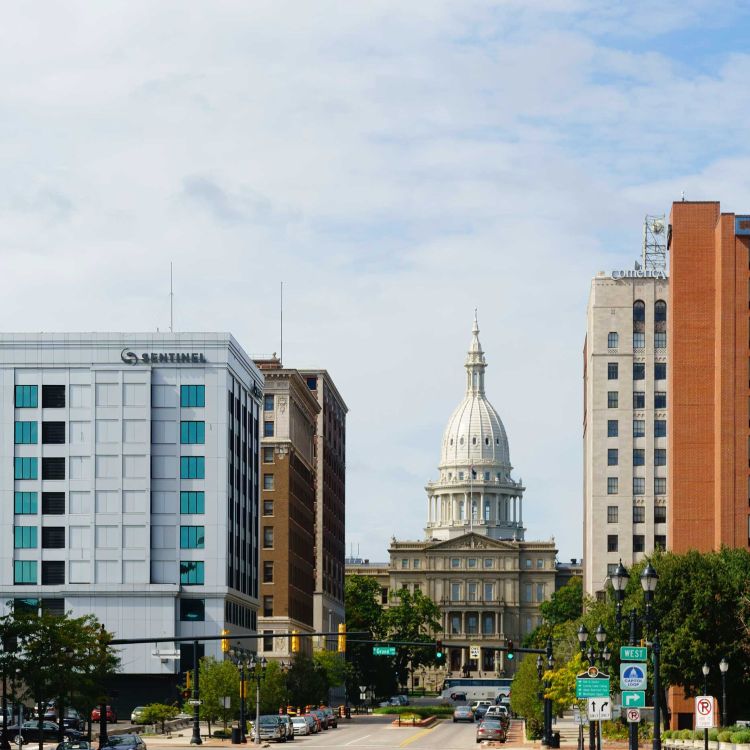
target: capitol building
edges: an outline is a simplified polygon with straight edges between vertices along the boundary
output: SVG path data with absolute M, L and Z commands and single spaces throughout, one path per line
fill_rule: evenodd
M 486 359 L 479 339 L 479 327 L 475 316 L 470 346 L 465 364 L 465 394 L 449 418 L 442 439 L 437 478 L 427 484 L 427 520 L 424 540 L 391 540 L 388 565 L 349 564 L 347 574 L 371 575 L 380 580 L 383 604 L 387 602 L 389 595 L 402 589 L 421 590 L 439 605 L 442 618 L 442 641 L 447 654 L 446 668 L 451 674 L 473 676 L 512 675 L 515 665 L 493 647 L 506 645 L 510 639 L 519 647 L 523 638 L 541 623 L 539 604 L 550 598 L 557 585 L 566 581 L 572 571 L 557 569 L 555 541 L 526 541 L 523 520 L 524 484 L 513 476 L 507 433 L 499 415 L 488 399 L 485 390 Z M 422 674 L 422 684 L 436 684 L 439 675 Z M 470 658 L 470 646 L 479 646 L 479 658 Z

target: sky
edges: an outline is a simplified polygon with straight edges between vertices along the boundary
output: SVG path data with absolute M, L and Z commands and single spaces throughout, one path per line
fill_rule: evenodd
M 750 213 L 750 57 L 746 40 L 750 8 L 745 2 L 671 1 L 506 0 L 221 1 L 6 3 L 0 12 L 0 326 L 2 331 L 165 331 L 169 325 L 169 264 L 174 262 L 174 325 L 178 331 L 229 331 L 255 356 L 279 351 L 279 283 L 284 282 L 284 363 L 290 367 L 324 367 L 330 372 L 347 404 L 347 553 L 385 561 L 390 537 L 421 539 L 427 512 L 425 484 L 436 477 L 442 431 L 463 394 L 463 368 L 475 306 L 487 359 L 487 393 L 507 429 L 515 476 L 526 484 L 524 515 L 528 539 L 556 539 L 561 560 L 582 555 L 582 352 L 589 281 L 598 271 L 630 267 L 640 254 L 644 215 L 666 213 L 674 200 L 721 200 L 723 210 Z

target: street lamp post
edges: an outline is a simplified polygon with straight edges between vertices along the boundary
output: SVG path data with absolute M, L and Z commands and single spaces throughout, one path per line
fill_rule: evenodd
M 589 635 L 587 627 L 582 623 L 577 632 L 581 653 L 582 660 L 588 661 L 589 666 L 594 666 L 594 653 L 593 646 L 589 646 L 588 651 L 586 649 L 586 645 Z M 589 750 L 596 750 L 596 743 L 594 722 L 589 719 Z
M 727 716 L 726 680 L 726 676 L 729 666 L 728 661 L 723 657 L 719 665 L 722 683 L 722 702 L 721 706 L 722 722 L 722 727 L 726 727 L 728 725 Z
M 8 709 L 7 698 L 7 663 L 10 653 L 14 652 L 16 647 L 15 638 L 6 636 L 2 640 L 2 680 L 2 710 L 3 714 L 2 721 L 2 731 L 0 735 L 0 750 L 10 750 L 11 746 L 8 738 L 7 707 Z
M 190 744 L 202 745 L 202 741 L 200 734 L 200 700 L 199 677 L 199 643 L 196 639 L 193 643 L 193 664 L 194 668 L 193 673 L 192 691 L 193 719 L 192 735 L 190 740 Z
M 261 743 L 260 734 L 260 687 L 261 681 L 264 676 L 267 665 L 267 660 L 263 656 L 260 660 L 256 660 L 255 655 L 251 655 L 250 660 L 248 665 L 249 669 L 253 674 L 256 682 L 256 713 L 254 729 L 254 742 L 258 747 Z
M 706 662 L 702 667 L 702 671 L 704 680 L 703 687 L 703 692 L 704 696 L 708 696 L 708 686 L 707 682 L 710 669 L 709 665 Z M 704 727 L 704 750 L 708 750 L 708 729 Z
M 246 722 L 245 699 L 245 674 L 246 660 L 243 652 L 239 647 L 238 641 L 238 648 L 229 650 L 230 659 L 239 667 L 240 685 L 240 708 L 239 717 L 240 743 L 246 743 Z
M 577 633 L 582 655 L 588 662 L 590 666 L 599 666 L 603 671 L 612 654 L 606 644 L 608 634 L 600 622 L 586 650 L 586 644 L 589 639 L 589 632 L 583 623 Z M 589 740 L 590 750 L 601 750 L 601 726 L 599 721 L 595 726 L 593 721 L 589 720 Z M 597 650 L 594 645 L 594 641 L 596 641 Z

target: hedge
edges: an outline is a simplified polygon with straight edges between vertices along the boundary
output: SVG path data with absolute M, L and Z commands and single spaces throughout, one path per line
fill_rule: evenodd
M 430 716 L 449 717 L 453 715 L 454 708 L 451 706 L 439 706 L 394 706 L 382 707 L 374 709 L 375 714 L 399 715 L 401 714 L 416 715 L 422 718 L 426 718 Z

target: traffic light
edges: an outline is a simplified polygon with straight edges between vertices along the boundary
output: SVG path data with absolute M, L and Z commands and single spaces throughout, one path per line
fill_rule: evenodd
M 513 640 L 508 638 L 507 643 L 507 659 L 511 661 L 514 659 L 514 655 Z
M 185 685 L 187 690 L 190 690 L 192 686 L 192 671 L 187 671 L 186 674 L 186 683 Z
M 300 650 L 300 638 L 297 630 L 292 630 L 291 641 L 291 649 L 292 653 L 298 653 Z
M 230 648 L 230 638 L 222 638 L 221 643 L 221 649 L 223 653 L 229 652 Z M 221 632 L 222 636 L 228 636 L 230 632 L 228 629 L 223 629 Z
M 445 659 L 445 653 L 444 655 L 442 640 L 437 640 L 436 643 L 436 653 L 435 651 L 436 663 L 439 665 L 443 663 Z
M 338 626 L 338 652 L 342 653 L 346 653 L 346 624 L 341 622 Z
M 181 691 L 181 695 L 183 699 L 189 699 L 191 694 L 191 692 L 189 689 L 185 689 Z

